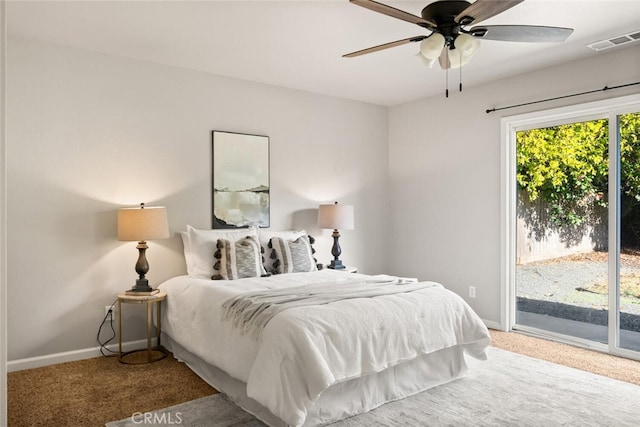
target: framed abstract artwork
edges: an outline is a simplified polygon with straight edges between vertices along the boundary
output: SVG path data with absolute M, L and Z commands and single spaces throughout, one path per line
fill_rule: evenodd
M 242 228 L 252 226 L 265 228 L 270 226 L 269 137 L 265 136 L 245 134 L 221 131 L 212 131 L 212 221 L 214 229 Z

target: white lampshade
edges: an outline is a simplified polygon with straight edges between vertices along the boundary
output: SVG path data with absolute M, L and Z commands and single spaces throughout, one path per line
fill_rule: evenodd
M 123 208 L 118 210 L 118 240 L 125 241 L 142 241 L 169 238 L 169 233 L 166 207 L 142 207 L 132 208 Z
M 331 204 L 324 204 L 319 206 L 318 215 L 318 226 L 325 229 L 348 230 L 354 229 L 354 210 L 352 205 L 342 205 L 337 203 Z
M 433 33 L 432 35 L 422 41 L 420 45 L 420 52 L 422 56 L 429 60 L 433 60 L 437 59 L 440 55 L 443 48 L 445 44 L 445 39 L 443 35 L 439 33 Z

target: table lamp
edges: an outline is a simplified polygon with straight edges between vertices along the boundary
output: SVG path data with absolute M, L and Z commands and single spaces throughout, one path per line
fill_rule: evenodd
M 169 233 L 167 215 L 165 207 L 145 207 L 144 203 L 141 203 L 139 208 L 123 208 L 118 210 L 118 240 L 123 241 L 138 241 L 137 247 L 139 254 L 135 269 L 139 276 L 135 284 L 127 293 L 142 295 L 146 293 L 150 294 L 156 292 L 149 286 L 148 281 L 145 277 L 149 270 L 149 265 L 145 253 L 148 247 L 146 241 L 151 240 L 169 238 Z
M 334 269 L 344 269 L 345 267 L 339 257 L 341 253 L 341 249 L 339 243 L 339 229 L 350 230 L 354 228 L 354 210 L 352 205 L 341 205 L 336 202 L 333 204 L 324 204 L 319 206 L 318 215 L 318 227 L 325 229 L 333 229 L 332 238 L 333 236 L 333 244 L 331 252 L 334 258 L 328 267 Z

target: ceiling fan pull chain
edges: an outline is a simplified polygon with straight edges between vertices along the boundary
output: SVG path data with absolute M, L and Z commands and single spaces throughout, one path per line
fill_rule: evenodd
M 445 97 L 448 98 L 449 96 L 448 84 L 449 82 L 448 75 L 449 69 L 447 68 L 445 72 L 446 80 L 446 86 Z
M 459 54 L 460 58 L 459 77 L 459 92 L 462 92 L 462 52 L 458 49 L 460 52 Z

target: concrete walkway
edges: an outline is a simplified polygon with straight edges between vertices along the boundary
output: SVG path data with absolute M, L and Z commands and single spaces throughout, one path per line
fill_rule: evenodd
M 584 307 L 598 309 L 608 309 L 608 295 L 598 294 L 577 289 L 586 289 L 595 284 L 607 282 L 607 264 L 599 262 L 573 261 L 567 262 L 535 263 L 517 266 L 516 271 L 516 288 L 518 296 L 543 301 L 554 301 Z M 621 312 L 640 315 L 640 300 L 626 297 L 621 297 Z M 635 273 L 640 274 L 640 268 L 621 268 L 621 275 L 629 275 Z
M 535 263 L 518 266 L 516 270 L 516 285 L 518 304 L 516 319 L 518 324 L 597 342 L 607 343 L 608 335 L 608 296 L 583 290 L 599 283 L 607 283 L 607 264 L 603 262 L 581 261 L 560 262 Z M 621 297 L 621 347 L 640 352 L 640 299 Z M 626 268 L 621 271 L 622 276 L 640 272 L 640 268 Z
M 605 326 L 544 315 L 522 311 L 518 311 L 516 323 L 520 325 L 536 328 L 542 330 L 601 343 L 608 344 L 608 328 Z M 640 332 L 620 330 L 620 347 L 624 349 L 635 351 L 640 351 Z

